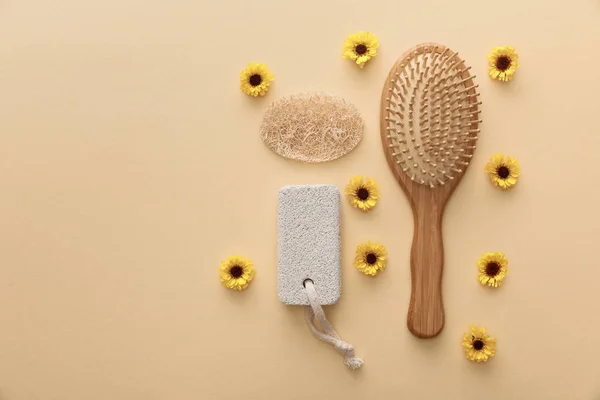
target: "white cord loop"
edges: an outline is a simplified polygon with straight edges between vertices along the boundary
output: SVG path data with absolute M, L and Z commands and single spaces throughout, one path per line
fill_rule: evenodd
M 318 299 L 318 295 L 314 287 L 314 283 L 309 279 L 304 282 L 305 289 L 310 305 L 306 307 L 306 319 L 309 327 L 314 336 L 321 340 L 334 346 L 337 351 L 344 356 L 344 362 L 347 367 L 351 369 L 356 369 L 361 367 L 364 363 L 362 359 L 355 356 L 355 351 L 354 346 L 342 340 L 326 317 Z M 324 331 L 323 333 L 315 327 L 313 320 L 315 316 L 319 324 Z

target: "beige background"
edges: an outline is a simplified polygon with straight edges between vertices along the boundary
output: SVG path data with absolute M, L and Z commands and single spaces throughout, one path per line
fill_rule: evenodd
M 596 0 L 418 1 L 197 1 L 119 0 L 87 1 L 1 0 L 0 5 L 0 394 L 1 400 L 260 399 L 596 399 L 600 398 L 598 244 L 600 233 L 598 174 L 600 141 L 598 123 L 600 4 Z M 478 76 L 482 98 L 484 127 L 473 164 L 449 204 L 444 220 L 446 329 L 437 339 L 425 341 L 412 338 L 405 326 L 410 280 L 408 264 L 413 225 L 410 207 L 387 167 L 378 138 L 379 98 L 387 71 L 404 49 L 424 41 L 439 41 L 460 52 Z M 343 295 L 340 303 L 326 309 L 335 327 L 367 362 L 361 371 L 349 372 L 333 349 L 311 337 L 303 319 L 303 309 L 283 306 L 276 296 L 276 193 L 284 184 L 333 183 L 341 189 L 353 174 L 373 176 L 381 186 L 382 199 L 372 214 L 362 214 L 343 202 Z M 349 155 L 326 165 L 302 165 L 280 158 L 262 145 L 257 129 L 268 103 L 282 96 L 313 89 L 329 91 L 351 100 L 363 113 L 367 125 L 363 142 Z M 233 293 L 220 287 L 216 266 L 229 254 L 243 254 L 254 260 L 258 275 L 247 292 Z M 459 341 L 470 323 L 484 324 L 498 340 L 498 354 L 488 365 L 473 365 L 464 359 Z M 516 190 L 504 194 L 490 185 L 482 168 L 494 152 L 507 152 L 522 162 L 523 175 Z M 362 71 L 340 56 L 345 35 L 363 28 L 375 32 L 381 41 L 380 55 Z M 390 267 L 374 280 L 359 273 L 350 263 L 356 244 L 368 240 L 380 241 L 389 248 Z M 522 63 L 514 81 L 504 86 L 486 77 L 486 55 L 493 46 L 506 44 L 517 47 Z M 501 290 L 484 289 L 476 281 L 475 260 L 485 251 L 503 251 L 509 256 L 511 273 Z M 253 100 L 238 90 L 238 72 L 250 61 L 266 62 L 277 78 L 266 98 Z

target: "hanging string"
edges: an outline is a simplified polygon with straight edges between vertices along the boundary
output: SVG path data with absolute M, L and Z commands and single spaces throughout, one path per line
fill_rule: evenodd
M 310 305 L 306 307 L 306 317 L 307 323 L 314 336 L 321 340 L 334 346 L 337 351 L 344 356 L 344 362 L 347 367 L 351 369 L 359 369 L 364 363 L 362 359 L 355 356 L 355 351 L 354 346 L 342 340 L 326 317 L 321 305 L 312 280 L 308 279 L 304 283 L 305 290 Z M 314 324 L 313 317 L 317 320 L 324 332 L 317 329 Z

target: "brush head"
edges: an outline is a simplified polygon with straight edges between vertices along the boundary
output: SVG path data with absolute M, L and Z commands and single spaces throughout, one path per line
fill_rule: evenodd
M 389 163 L 395 168 L 400 181 L 405 184 L 413 182 L 432 188 L 444 185 L 455 186 L 473 156 L 479 131 L 479 97 L 468 68 L 455 52 L 442 45 L 428 43 L 417 46 L 407 52 L 395 64 L 389 74 L 382 97 L 382 139 Z

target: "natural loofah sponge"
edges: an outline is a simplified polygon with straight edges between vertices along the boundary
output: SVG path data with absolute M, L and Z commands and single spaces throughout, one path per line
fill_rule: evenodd
M 364 122 L 355 106 L 343 99 L 329 94 L 317 92 L 295 95 L 281 99 L 271 104 L 265 113 L 261 127 L 261 137 L 266 146 L 276 153 L 284 157 L 300 161 L 315 163 L 334 160 L 350 152 L 362 139 L 364 127 Z

